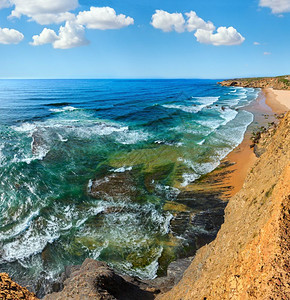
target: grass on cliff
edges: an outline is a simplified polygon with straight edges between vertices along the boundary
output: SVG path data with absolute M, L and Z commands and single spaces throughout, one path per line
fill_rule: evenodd
M 288 86 L 290 86 L 290 82 L 289 78 L 290 80 L 290 76 L 279 76 L 278 78 L 278 82 L 280 82 Z

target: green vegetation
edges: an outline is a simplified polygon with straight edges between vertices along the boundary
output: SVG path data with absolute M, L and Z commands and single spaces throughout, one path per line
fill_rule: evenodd
M 289 81 L 290 77 L 290 76 L 279 76 L 278 78 L 278 82 L 280 82 L 284 84 L 285 84 L 285 85 L 290 87 L 290 79 Z

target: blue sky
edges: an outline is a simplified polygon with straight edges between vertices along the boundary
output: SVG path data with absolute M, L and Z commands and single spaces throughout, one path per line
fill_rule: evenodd
M 144 1 L 128 0 L 117 1 L 103 0 L 0 0 L 0 67 L 0 78 L 219 78 L 226 78 L 248 76 L 266 76 L 290 74 L 290 0 L 238 0 L 234 1 L 224 0 L 148 0 Z M 192 11 L 192 17 L 186 15 Z

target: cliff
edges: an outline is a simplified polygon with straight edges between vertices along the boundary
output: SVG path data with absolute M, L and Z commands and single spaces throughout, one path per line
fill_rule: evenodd
M 272 77 L 250 78 L 245 78 L 226 80 L 218 83 L 224 86 L 233 86 L 242 87 L 263 88 L 273 88 L 279 90 L 290 90 L 290 77 L 289 75 L 287 76 Z
M 230 200 L 225 212 L 225 221 L 215 240 L 198 251 L 192 263 L 185 273 L 181 281 L 169 292 L 158 297 L 158 299 L 248 299 L 289 299 L 290 291 L 290 238 L 289 234 L 290 222 L 289 212 L 290 204 L 290 113 L 288 112 L 277 128 L 269 143 L 264 143 L 265 147 L 263 153 L 249 173 L 241 191 Z

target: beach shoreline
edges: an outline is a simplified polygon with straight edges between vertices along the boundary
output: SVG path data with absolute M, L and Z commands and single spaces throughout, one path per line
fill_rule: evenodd
M 290 110 L 290 91 L 286 90 L 278 90 L 271 88 L 267 88 L 263 90 L 266 95 L 266 101 L 267 105 L 269 105 L 275 113 L 282 113 L 286 111 Z
M 222 199 L 227 200 L 233 196 L 242 188 L 249 169 L 253 166 L 257 159 L 252 147 L 250 147 L 253 143 L 251 139 L 253 131 L 262 126 L 267 127 L 269 123 L 278 121 L 275 115 L 284 113 L 290 109 L 290 91 L 273 90 L 272 88 L 266 88 L 261 90 L 256 100 L 254 101 L 248 106 L 243 108 L 254 114 L 254 120 L 248 127 L 245 133 L 243 141 L 224 158 L 221 163 L 227 165 L 227 171 L 218 187 L 224 191 L 221 196 Z M 213 173 L 220 173 L 214 170 Z M 288 98 L 288 103 L 286 102 Z M 285 105 L 288 104 L 288 107 Z

